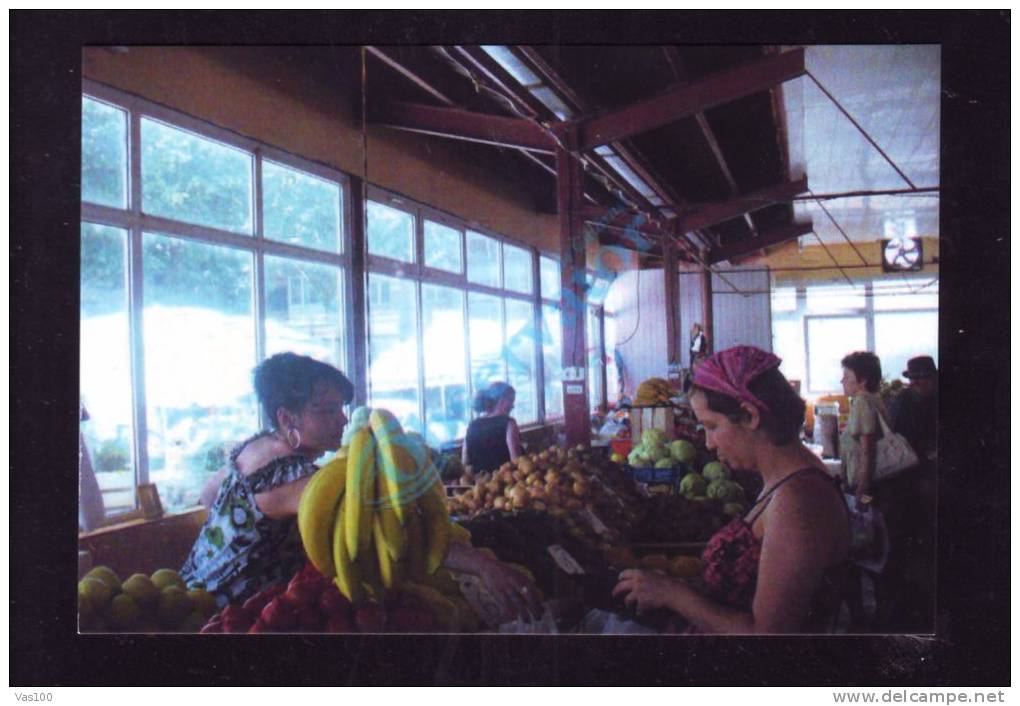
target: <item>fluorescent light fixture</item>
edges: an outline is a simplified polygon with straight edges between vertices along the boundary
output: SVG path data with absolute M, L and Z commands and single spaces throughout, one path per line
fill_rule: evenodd
M 622 158 L 615 156 L 610 157 L 606 157 L 606 161 L 616 171 L 636 190 L 643 196 L 647 198 L 655 195 L 654 190 L 646 183 L 642 179 L 637 173 L 632 170 Z
M 548 108 L 561 120 L 567 120 L 572 114 L 570 110 L 562 100 L 550 89 L 544 85 L 530 89 L 531 94 Z
M 595 148 L 595 153 L 601 156 L 614 156 L 615 153 L 613 151 L 608 145 L 601 145 Z
M 669 219 L 676 218 L 677 214 L 673 209 L 665 208 L 660 211 L 662 215 Z
M 506 46 L 498 45 L 482 45 L 481 48 L 516 80 L 523 85 L 527 86 L 541 84 L 541 80 Z
M 647 197 L 649 203 L 655 206 L 661 206 L 665 205 L 665 201 L 664 201 L 658 196 L 653 194 Z

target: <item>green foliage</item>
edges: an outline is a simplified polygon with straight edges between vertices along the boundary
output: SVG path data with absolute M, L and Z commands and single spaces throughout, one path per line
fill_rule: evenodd
M 94 467 L 97 472 L 113 472 L 125 470 L 130 462 L 130 453 L 127 441 L 119 439 L 107 439 L 101 443 L 95 454 L 94 461 Z

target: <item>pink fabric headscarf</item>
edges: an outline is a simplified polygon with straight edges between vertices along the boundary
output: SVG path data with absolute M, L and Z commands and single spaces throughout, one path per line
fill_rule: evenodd
M 760 374 L 778 367 L 781 363 L 781 359 L 770 353 L 751 346 L 736 346 L 712 355 L 698 366 L 693 377 L 693 384 L 701 388 L 714 391 L 743 402 L 751 404 L 763 411 L 770 411 L 769 406 L 755 396 L 748 388 L 749 383 Z

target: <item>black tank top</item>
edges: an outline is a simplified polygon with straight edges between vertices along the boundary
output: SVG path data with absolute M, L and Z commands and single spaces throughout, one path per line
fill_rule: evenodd
M 476 473 L 492 471 L 497 469 L 502 465 L 510 461 L 510 454 L 506 439 L 508 425 L 510 417 L 506 414 L 492 417 L 481 417 L 471 422 L 468 428 L 465 441 L 468 453 L 468 464 L 472 466 Z

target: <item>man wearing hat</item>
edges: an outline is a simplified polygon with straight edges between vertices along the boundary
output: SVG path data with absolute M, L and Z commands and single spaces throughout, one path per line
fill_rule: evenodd
M 919 465 L 888 481 L 887 493 L 895 510 L 887 515 L 890 539 L 893 545 L 893 555 L 886 566 L 885 589 L 894 593 L 896 609 L 889 619 L 890 631 L 927 632 L 934 629 L 935 535 L 935 500 L 938 404 L 938 371 L 931 356 L 919 356 L 910 359 L 903 375 L 909 382 L 908 388 L 896 397 L 891 406 L 893 429 L 905 437 L 919 457 Z
M 921 459 L 933 459 L 937 456 L 938 372 L 932 356 L 917 356 L 909 360 L 903 375 L 909 382 L 909 388 L 897 398 L 893 406 L 892 414 L 894 422 L 894 430 L 905 437 Z

